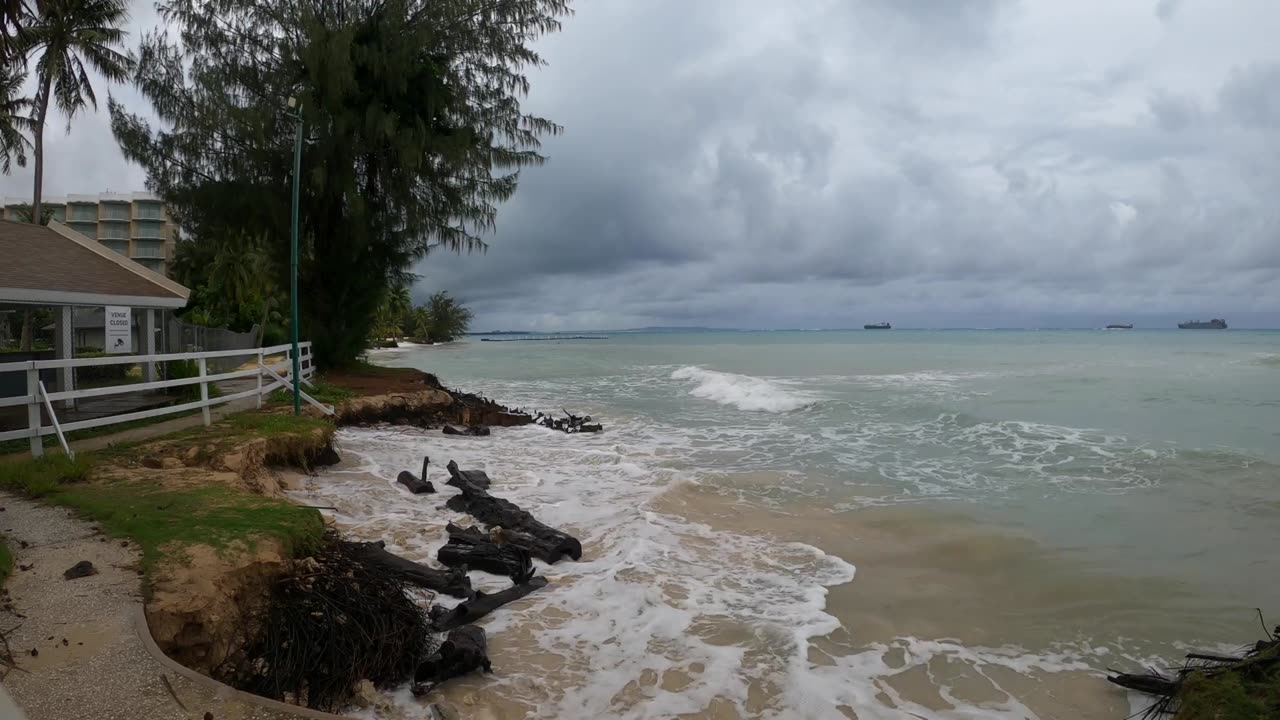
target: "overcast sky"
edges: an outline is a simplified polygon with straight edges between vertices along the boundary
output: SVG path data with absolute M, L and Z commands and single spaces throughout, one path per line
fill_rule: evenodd
M 536 73 L 527 107 L 564 125 L 566 133 L 545 143 L 548 165 L 525 171 L 518 194 L 503 209 L 487 255 L 429 257 L 414 294 L 447 289 L 476 309 L 478 329 L 577 329 L 664 325 L 756 327 L 846 327 L 879 320 L 918 326 L 1077 324 L 1129 320 L 1142 324 L 1221 315 L 1237 325 L 1280 325 L 1280 7 L 1275 0 L 581 0 L 562 32 L 539 43 L 551 66 Z M 70 137 L 52 128 L 46 193 L 139 189 L 145 180 L 137 168 L 125 166 L 108 131 L 105 106 L 98 116 L 78 119 Z M 29 194 L 30 170 L 2 179 L 5 195 Z M 135 3 L 135 25 L 155 22 L 150 4 Z

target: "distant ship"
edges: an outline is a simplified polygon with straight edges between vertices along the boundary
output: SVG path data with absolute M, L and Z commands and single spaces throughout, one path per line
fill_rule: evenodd
M 1228 325 L 1226 321 L 1222 319 L 1212 319 L 1209 321 L 1189 321 L 1177 324 L 1180 329 L 1227 329 Z
M 1106 329 L 1133 329 L 1134 326 L 1131 324 L 1110 324 L 1106 326 Z
M 864 325 L 864 330 L 886 330 L 891 329 L 890 323 L 886 322 L 880 322 L 882 323 L 868 324 Z

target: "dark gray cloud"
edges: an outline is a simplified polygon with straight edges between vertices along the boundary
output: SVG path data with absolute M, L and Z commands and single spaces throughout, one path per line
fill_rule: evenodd
M 422 264 L 420 291 L 445 287 L 473 301 L 483 327 L 598 327 L 670 323 L 807 327 L 856 325 L 868 319 L 903 317 L 917 324 L 974 324 L 976 318 L 1087 317 L 1108 313 L 1165 315 L 1274 312 L 1279 295 L 1280 221 L 1270 199 L 1280 189 L 1275 68 L 1280 56 L 1260 27 L 1280 20 L 1280 9 L 1260 0 L 1223 7 L 1168 1 L 1137 10 L 1110 3 L 954 2 L 704 2 L 686 19 L 678 2 L 584 4 L 563 34 L 543 43 L 552 66 L 537 77 L 530 105 L 566 124 L 567 134 L 547 145 L 552 162 L 525 175 L 523 189 L 503 211 L 490 253 L 481 258 L 432 257 Z
M 535 74 L 528 107 L 565 125 L 566 135 L 546 141 L 549 164 L 525 171 L 519 192 L 502 210 L 488 254 L 435 254 L 420 263 L 417 295 L 445 288 L 473 305 L 481 328 L 597 328 L 657 324 L 811 327 L 851 326 L 873 319 L 927 326 L 1025 324 L 1052 317 L 1087 323 L 1108 316 L 1227 316 L 1280 325 L 1280 162 L 1280 51 L 1269 30 L 1280 25 L 1280 7 L 1270 0 L 1239 0 L 1233 3 L 992 0 L 809 0 L 782 4 L 763 0 L 583 0 L 562 32 L 539 43 L 551 66 Z M 143 179 L 113 148 L 104 114 L 78 120 L 71 137 L 51 130 L 51 193 L 137 188 Z M 29 172 L 2 180 L 7 194 L 29 191 Z

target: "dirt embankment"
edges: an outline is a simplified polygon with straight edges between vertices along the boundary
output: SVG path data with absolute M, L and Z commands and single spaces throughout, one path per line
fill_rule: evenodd
M 148 576 L 145 605 L 149 627 L 158 645 L 175 660 L 207 674 L 240 646 L 254 630 L 255 619 L 262 614 L 271 586 L 288 567 L 292 550 L 269 528 L 253 528 L 256 497 L 283 499 L 289 483 L 302 472 L 339 461 L 332 445 L 334 429 L 330 424 L 284 433 L 220 423 L 209 428 L 134 446 L 126 452 L 108 452 L 94 470 L 93 481 L 113 485 L 197 493 L 226 490 L 209 499 L 210 511 L 243 504 L 244 518 L 223 528 L 226 536 L 164 549 Z
M 505 427 L 529 424 L 534 420 L 528 413 L 508 408 L 482 396 L 447 388 L 434 375 L 417 370 L 396 368 L 379 368 L 375 374 L 337 374 L 326 376 L 326 382 L 356 393 L 361 396 L 345 402 L 336 407 L 338 425 L 352 425 L 385 423 L 426 427 L 437 427 L 449 424 L 472 426 Z
M 244 528 L 248 541 L 218 545 L 191 545 L 160 562 L 151 574 L 146 605 L 148 624 L 158 645 L 171 657 L 200 672 L 217 676 L 218 668 L 254 641 L 268 612 L 272 586 L 293 567 L 296 551 L 269 537 L 255 537 L 254 528 Z M 100 466 L 97 471 L 103 479 L 153 483 L 175 488 L 224 487 L 246 495 L 282 498 L 299 473 L 339 461 L 332 445 L 335 424 L 325 423 L 306 432 L 276 433 L 253 429 L 230 432 L 197 432 L 145 444 Z M 505 426 L 529 424 L 533 418 L 482 397 L 444 388 L 433 375 L 414 370 L 379 369 L 376 373 L 325 376 L 326 382 L 361 394 L 336 406 L 336 425 L 387 423 L 431 427 L 447 424 Z

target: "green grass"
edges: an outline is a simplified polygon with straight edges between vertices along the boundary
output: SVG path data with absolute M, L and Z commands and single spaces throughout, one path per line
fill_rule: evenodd
M 1280 716 L 1280 649 L 1271 649 L 1237 666 L 1233 670 L 1210 677 L 1197 673 L 1188 677 L 1182 689 L 1176 720 L 1261 720 Z
M 27 495 L 45 502 L 72 508 L 87 519 L 98 523 L 106 534 L 135 541 L 143 551 L 143 570 L 149 573 L 162 558 L 179 559 L 185 547 L 200 544 L 222 549 L 239 542 L 249 546 L 262 539 L 279 539 L 291 554 L 304 554 L 319 544 L 325 529 L 319 512 L 284 501 L 250 494 L 219 486 L 168 488 L 145 482 L 125 481 L 85 482 L 95 463 L 94 454 L 82 454 L 74 462 L 62 456 L 0 464 L 0 488 Z
M 314 381 L 314 387 L 303 386 L 303 392 L 323 404 L 336 404 L 355 397 L 355 393 L 343 388 L 330 384 L 318 379 Z M 269 402 L 292 405 L 292 390 L 285 388 L 280 388 L 269 395 Z

